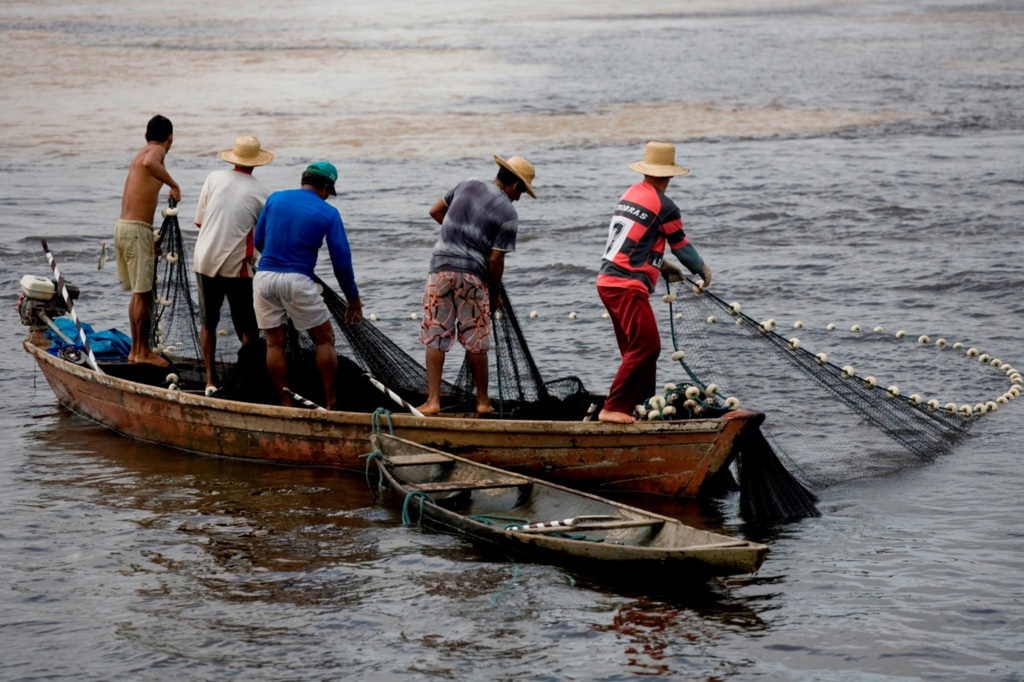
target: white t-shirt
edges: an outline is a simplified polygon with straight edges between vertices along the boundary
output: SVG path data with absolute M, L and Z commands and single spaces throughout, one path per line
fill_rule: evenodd
M 236 277 L 252 277 L 254 273 L 249 260 L 255 253 L 253 242 L 253 229 L 269 194 L 267 188 L 253 176 L 230 169 L 211 172 L 205 181 L 200 195 L 195 217 L 195 224 L 200 228 L 195 248 L 193 271 L 209 276 Z

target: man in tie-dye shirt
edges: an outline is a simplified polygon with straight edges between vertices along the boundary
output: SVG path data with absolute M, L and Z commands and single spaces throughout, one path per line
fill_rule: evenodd
M 424 414 L 437 414 L 441 409 L 440 389 L 445 356 L 456 337 L 465 348 L 477 392 L 477 412 L 483 414 L 493 412 L 488 395 L 488 371 L 487 352 L 490 347 L 490 313 L 500 307 L 500 287 L 506 253 L 514 251 L 518 226 L 518 214 L 513 204 L 525 192 L 536 198 L 532 185 L 535 174 L 534 167 L 524 158 L 516 156 L 505 159 L 495 156 L 499 169 L 496 177 L 490 182 L 472 179 L 461 182 L 433 205 L 429 213 L 442 227 L 433 251 L 427 285 L 423 296 L 424 314 L 419 338 L 426 347 L 428 398 L 418 409 Z

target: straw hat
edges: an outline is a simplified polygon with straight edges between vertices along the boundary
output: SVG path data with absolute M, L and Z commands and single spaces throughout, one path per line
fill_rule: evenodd
M 516 156 L 510 157 L 507 161 L 498 155 L 494 155 L 495 162 L 500 166 L 511 172 L 524 183 L 527 193 L 536 200 L 536 195 L 532 187 L 532 182 L 535 177 L 535 170 L 533 165 L 527 160 L 520 156 Z
M 261 149 L 261 145 L 259 139 L 251 135 L 243 135 L 236 138 L 232 149 L 220 152 L 219 157 L 226 162 L 245 167 L 256 167 L 266 165 L 274 159 L 274 154 L 270 151 Z
M 689 169 L 681 167 L 675 163 L 675 146 L 671 144 L 651 141 L 647 144 L 644 161 L 636 162 L 627 165 L 630 169 L 647 176 L 656 177 L 671 177 L 684 175 L 688 173 Z

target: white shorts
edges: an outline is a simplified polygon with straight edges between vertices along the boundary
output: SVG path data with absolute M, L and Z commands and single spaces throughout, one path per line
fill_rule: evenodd
M 272 329 L 285 325 L 289 317 L 297 330 L 309 330 L 322 324 L 330 319 L 330 314 L 315 282 L 307 276 L 299 273 L 284 273 L 264 271 L 258 271 L 253 281 L 253 303 L 258 325 L 261 330 Z

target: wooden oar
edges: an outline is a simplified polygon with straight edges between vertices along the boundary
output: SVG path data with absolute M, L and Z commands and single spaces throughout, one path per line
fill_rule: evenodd
M 90 366 L 99 374 L 105 373 L 99 368 L 94 355 L 87 340 L 85 331 L 78 317 L 73 305 L 72 299 L 65 285 L 64 279 L 60 273 L 55 259 L 49 249 L 46 240 L 42 239 L 41 244 L 48 261 L 57 280 L 58 287 L 67 307 L 69 313 L 75 323 L 79 333 L 83 346 L 87 353 L 87 359 Z
M 293 391 L 287 387 L 283 387 L 283 390 L 290 394 L 292 398 L 307 407 L 320 411 L 328 411 L 327 409 L 307 399 L 301 395 Z
M 598 515 L 594 516 L 583 516 L 547 522 L 529 524 L 507 528 L 508 531 L 528 533 L 551 533 L 571 531 L 594 530 L 602 530 L 659 525 L 665 522 L 660 519 L 631 519 L 614 515 Z
M 646 520 L 638 519 L 628 520 L 624 519 L 617 522 L 583 522 L 578 524 L 557 526 L 512 528 L 506 529 L 512 532 L 531 534 L 543 534 L 565 532 L 573 532 L 596 531 L 662 525 L 665 521 L 656 519 Z
M 424 414 L 418 410 L 393 391 L 388 388 L 368 373 L 364 373 L 364 377 L 368 379 L 375 387 L 395 402 L 408 410 L 412 415 L 419 417 L 424 417 Z

